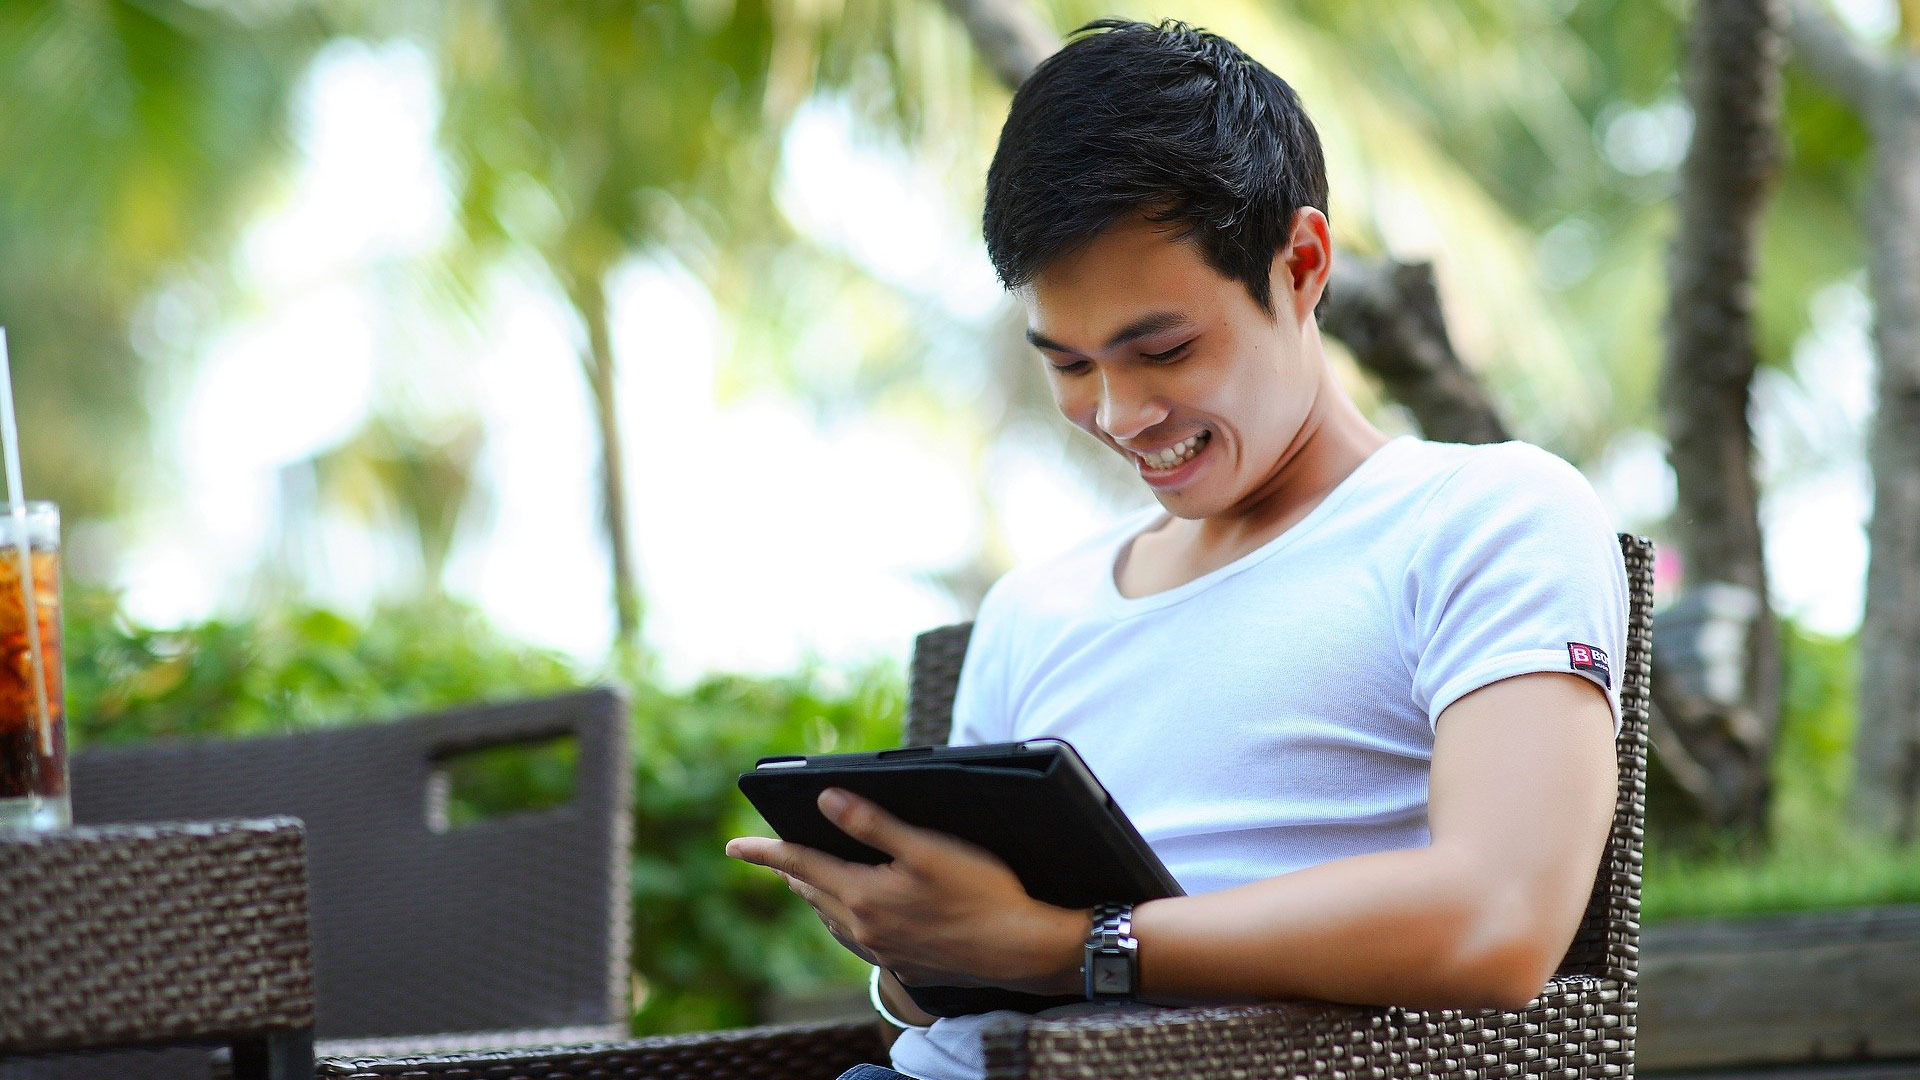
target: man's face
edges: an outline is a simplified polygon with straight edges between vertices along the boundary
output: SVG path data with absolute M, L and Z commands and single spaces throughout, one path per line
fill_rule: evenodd
M 1137 218 L 1112 226 L 1082 249 L 1047 266 L 1021 294 L 1028 307 L 1030 340 L 1041 350 L 1056 404 L 1069 420 L 1127 458 L 1169 513 L 1190 519 L 1214 517 L 1244 505 L 1276 473 L 1319 394 L 1323 366 L 1304 343 L 1325 274 L 1310 272 L 1316 257 L 1324 269 L 1324 247 L 1306 257 L 1309 270 L 1296 288 L 1302 219 L 1318 211 L 1301 211 L 1293 242 L 1274 259 L 1272 281 L 1277 318 L 1261 310 L 1241 283 L 1214 271 L 1191 243 L 1172 240 L 1164 228 Z M 1307 246 L 1324 242 L 1324 223 L 1315 230 L 1309 220 Z

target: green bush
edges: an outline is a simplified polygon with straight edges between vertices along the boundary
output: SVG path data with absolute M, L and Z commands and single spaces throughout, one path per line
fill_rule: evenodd
M 1772 792 L 1767 836 L 1757 844 L 1693 829 L 1652 829 L 1647 837 L 1642 916 L 1647 923 L 1682 917 L 1726 916 L 1902 903 L 1920 903 L 1920 848 L 1853 834 L 1845 823 L 1845 803 L 1851 782 L 1855 717 L 1857 636 L 1823 636 L 1784 618 L 1780 623 L 1783 652 L 1782 716 L 1770 769 Z
M 634 969 L 648 984 L 636 987 L 637 1023 L 646 1031 L 703 1030 L 753 1021 L 763 995 L 773 991 L 797 994 L 863 978 L 866 968 L 827 935 L 810 908 L 798 901 L 772 872 L 724 857 L 722 848 L 732 836 L 772 834 L 735 787 L 738 773 L 762 755 L 875 749 L 899 744 L 905 694 L 896 676 L 875 668 L 856 675 L 846 690 L 828 691 L 817 671 L 779 679 L 711 678 L 682 695 L 665 694 L 642 682 L 635 691 L 637 781 L 635 798 Z
M 810 910 L 771 873 L 724 857 L 725 840 L 766 829 L 735 787 L 735 776 L 762 755 L 877 748 L 898 743 L 905 696 L 898 673 L 878 665 L 841 678 L 812 664 L 800 673 L 778 678 L 712 677 L 681 693 L 658 686 L 641 657 L 614 673 L 582 670 L 561 657 L 502 637 L 471 607 L 440 600 L 383 609 L 361 622 L 316 607 L 158 631 L 131 623 L 111 596 L 70 588 L 65 618 L 70 736 L 76 746 L 165 737 L 247 736 L 363 721 L 470 702 L 557 691 L 597 682 L 621 684 L 632 706 L 635 773 L 632 876 L 634 1029 L 641 1034 L 732 1026 L 757 1020 L 771 994 L 801 994 L 862 977 L 865 968 L 829 937 Z M 461 784 L 487 803 L 507 805 L 550 785 L 545 758 L 475 762 Z
M 1852 755 L 1856 725 L 1857 635 L 1837 637 L 1815 633 L 1788 619 L 1781 622 L 1783 676 L 1780 725 L 1770 771 L 1773 796 L 1770 811 L 1770 836 L 1777 842 L 1791 845 L 1827 842 L 1843 831 L 1844 806 L 1852 780 Z
M 1784 912 L 1920 903 L 1920 843 L 1906 846 L 1840 832 L 1822 841 L 1802 836 L 1780 838 L 1754 853 L 1725 842 L 1674 852 L 1649 839 L 1644 877 L 1642 917 L 1646 925 L 1679 918 L 1729 917 Z
M 505 640 L 474 609 L 441 600 L 381 610 L 363 624 L 320 608 L 289 609 L 241 620 L 215 620 L 171 630 L 144 628 L 128 620 L 111 595 L 69 588 L 65 612 L 66 664 L 70 739 L 75 746 L 173 736 L 243 736 L 305 729 L 521 694 L 550 692 L 578 685 L 581 677 L 559 656 Z

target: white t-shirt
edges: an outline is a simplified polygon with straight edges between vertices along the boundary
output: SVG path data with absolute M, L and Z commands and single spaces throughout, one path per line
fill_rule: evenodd
M 1146 596 L 1126 598 L 1115 587 L 1114 561 L 1126 543 L 1165 516 L 1157 503 L 1140 509 L 1055 558 L 1009 572 L 990 589 L 980 607 L 956 691 L 951 742 L 962 745 L 1056 736 L 1071 742 L 1189 895 L 1241 885 L 1346 856 L 1426 846 L 1429 772 L 1437 718 L 1454 701 L 1480 686 L 1531 671 L 1573 671 L 1604 687 L 1619 732 L 1618 666 L 1624 659 L 1628 583 L 1615 529 L 1587 480 L 1567 462 L 1530 444 L 1462 445 L 1401 436 L 1376 450 L 1300 521 L 1251 553 L 1180 586 Z M 982 1077 L 980 1029 L 1016 1014 L 987 1012 L 903 1032 L 891 1051 L 895 1069 L 928 1080 Z

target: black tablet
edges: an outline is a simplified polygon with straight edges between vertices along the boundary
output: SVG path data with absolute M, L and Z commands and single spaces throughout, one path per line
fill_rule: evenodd
M 952 834 L 993 852 L 1007 863 L 1033 898 L 1078 909 L 1104 902 L 1136 902 L 1182 894 L 1181 888 L 1070 745 L 1056 738 L 960 747 L 911 747 L 874 753 L 765 758 L 738 779 L 741 790 L 781 838 L 864 864 L 884 862 L 886 855 L 842 833 L 819 812 L 816 800 L 823 789 L 837 786 L 866 797 L 908 823 Z M 913 987 L 907 991 L 929 1014 L 950 1015 L 1007 1007 L 1030 1012 L 1080 998 L 1052 998 L 995 989 Z

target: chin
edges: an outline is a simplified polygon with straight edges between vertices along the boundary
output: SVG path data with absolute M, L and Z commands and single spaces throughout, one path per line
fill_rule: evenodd
M 1189 492 L 1166 493 L 1148 487 L 1150 492 L 1169 515 L 1177 518 L 1196 520 L 1206 517 L 1207 513 Z

